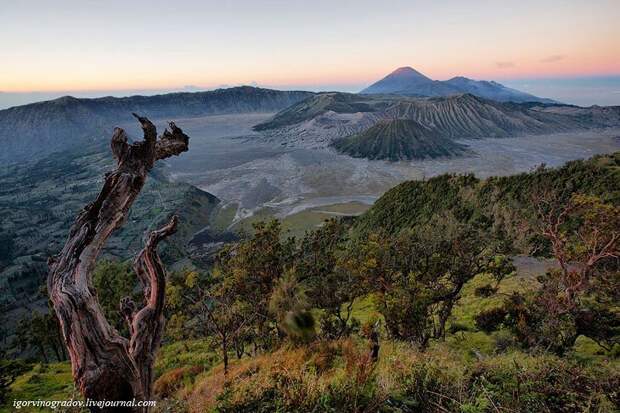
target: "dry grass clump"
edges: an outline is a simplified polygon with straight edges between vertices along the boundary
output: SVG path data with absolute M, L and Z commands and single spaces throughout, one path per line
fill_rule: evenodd
M 473 360 L 454 353 L 448 345 L 437 345 L 422 353 L 408 343 L 386 341 L 382 343 L 379 360 L 373 363 L 366 340 L 348 339 L 329 342 L 317 342 L 302 348 L 282 348 L 276 352 L 234 362 L 225 378 L 221 365 L 200 377 L 191 391 L 186 392 L 185 399 L 190 412 L 353 412 L 462 412 L 473 413 L 515 411 L 566 412 L 581 411 L 598 412 L 613 411 L 618 408 L 620 375 L 611 368 L 585 368 L 576 363 L 548 355 L 535 355 L 515 352 Z
M 347 339 L 333 342 L 316 342 L 306 347 L 296 348 L 284 348 L 272 353 L 234 362 L 231 366 L 228 374 L 225 378 L 222 366 L 215 367 L 202 381 L 198 382 L 191 393 L 186 398 L 191 412 L 201 412 L 213 410 L 237 412 L 248 411 L 310 411 L 318 406 L 331 404 L 336 395 L 341 406 L 351 406 L 354 410 L 375 388 L 375 366 L 371 360 L 365 343 Z
M 205 366 L 189 366 L 185 367 L 179 367 L 166 372 L 154 382 L 154 393 L 161 398 L 167 398 L 172 396 L 179 390 L 186 386 L 191 385 L 193 379 L 201 373 L 205 371 Z

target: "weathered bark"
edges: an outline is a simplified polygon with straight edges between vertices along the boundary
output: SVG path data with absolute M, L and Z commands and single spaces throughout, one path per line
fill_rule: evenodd
M 116 169 L 106 174 L 104 185 L 95 201 L 87 205 L 77 217 L 62 251 L 49 260 L 48 291 L 61 328 L 71 361 L 74 380 L 84 397 L 93 400 L 148 400 L 152 395 L 152 364 L 159 345 L 164 324 L 163 314 L 165 289 L 165 270 L 156 250 L 159 242 L 176 231 L 177 220 L 174 216 L 164 227 L 149 234 L 144 248 L 134 261 L 134 267 L 144 289 L 144 306 L 139 309 L 128 299 L 122 299 L 121 310 L 129 323 L 130 339 L 123 337 L 106 320 L 92 285 L 91 275 L 98 255 L 112 232 L 121 226 L 130 208 L 144 185 L 148 173 L 157 160 L 180 154 L 188 149 L 188 137 L 173 122 L 158 140 L 155 126 L 147 119 L 134 114 L 143 128 L 144 140 L 128 145 L 126 133 L 120 128 L 115 129 L 111 143 L 112 152 L 117 161 Z M 98 411 L 123 411 L 117 407 Z M 146 409 L 128 409 L 124 411 L 146 411 Z

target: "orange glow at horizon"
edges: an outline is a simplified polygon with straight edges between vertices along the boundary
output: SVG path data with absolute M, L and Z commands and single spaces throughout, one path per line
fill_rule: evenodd
M 416 63 L 404 62 L 400 64 L 364 72 L 352 73 L 343 68 L 343 73 L 327 73 L 322 76 L 313 75 L 295 77 L 285 74 L 260 77 L 243 75 L 235 76 L 217 75 L 192 78 L 188 77 L 180 81 L 174 76 L 149 79 L 123 76 L 119 79 L 108 76 L 87 76 L 81 77 L 75 76 L 69 81 L 60 77 L 43 81 L 34 81 L 28 78 L 21 80 L 14 77 L 12 83 L 0 82 L 0 91 L 10 93 L 72 91 L 154 90 L 180 89 L 188 86 L 207 89 L 213 88 L 255 84 L 260 87 L 275 87 L 285 88 L 298 86 L 347 85 L 362 87 L 373 83 L 382 78 L 397 68 L 403 66 L 410 66 L 432 79 L 446 80 L 455 76 L 463 76 L 478 80 L 491 80 L 500 81 L 508 79 L 546 78 L 612 76 L 620 76 L 620 65 L 613 62 L 592 63 L 577 67 L 563 67 L 557 70 L 535 64 L 529 66 L 523 65 L 497 70 L 492 67 L 475 67 L 470 70 L 464 69 L 458 71 L 451 68 L 429 67 L 428 71 Z

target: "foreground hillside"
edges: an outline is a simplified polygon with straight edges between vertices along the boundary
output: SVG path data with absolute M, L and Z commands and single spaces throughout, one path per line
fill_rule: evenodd
M 296 239 L 287 238 L 278 222 L 256 223 L 253 234 L 224 248 L 210 272 L 187 269 L 170 272 L 168 279 L 166 338 L 155 367 L 157 411 L 192 412 L 469 412 L 611 412 L 620 409 L 619 383 L 620 313 L 618 306 L 618 232 L 620 228 L 620 153 L 570 163 L 558 169 L 540 168 L 527 174 L 482 180 L 469 176 L 444 175 L 424 181 L 408 181 L 388 192 L 361 218 L 326 221 L 323 226 Z M 31 362 L 19 367 L 2 362 L 18 375 L 8 390 L 8 399 L 68 398 L 75 394 L 66 364 Z M 105 263 L 97 268 L 98 277 L 132 292 L 124 263 Z M 105 316 L 118 321 L 117 303 L 113 301 Z M 572 284 L 586 268 L 591 279 Z M 560 229 L 561 243 L 545 234 Z M 564 257 L 570 257 L 571 266 L 561 266 Z

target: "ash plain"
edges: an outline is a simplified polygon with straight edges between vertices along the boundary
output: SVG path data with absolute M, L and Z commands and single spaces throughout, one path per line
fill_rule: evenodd
M 620 150 L 620 129 L 605 129 L 580 132 L 505 138 L 490 138 L 458 141 L 469 146 L 474 153 L 465 157 L 394 162 L 359 159 L 339 154 L 330 148 L 315 148 L 293 147 L 262 139 L 260 133 L 252 131 L 252 126 L 270 118 L 274 113 L 254 113 L 250 114 L 220 115 L 176 120 L 192 139 L 189 152 L 168 162 L 169 172 L 174 179 L 185 181 L 213 194 L 222 200 L 224 205 L 237 207 L 233 222 L 252 216 L 258 211 L 267 208 L 277 217 L 282 218 L 311 208 L 352 202 L 370 205 L 388 189 L 406 180 L 423 179 L 445 173 L 472 173 L 482 178 L 494 175 L 508 175 L 529 171 L 543 164 L 549 167 L 559 166 L 571 160 L 587 158 L 597 154 L 609 153 Z

